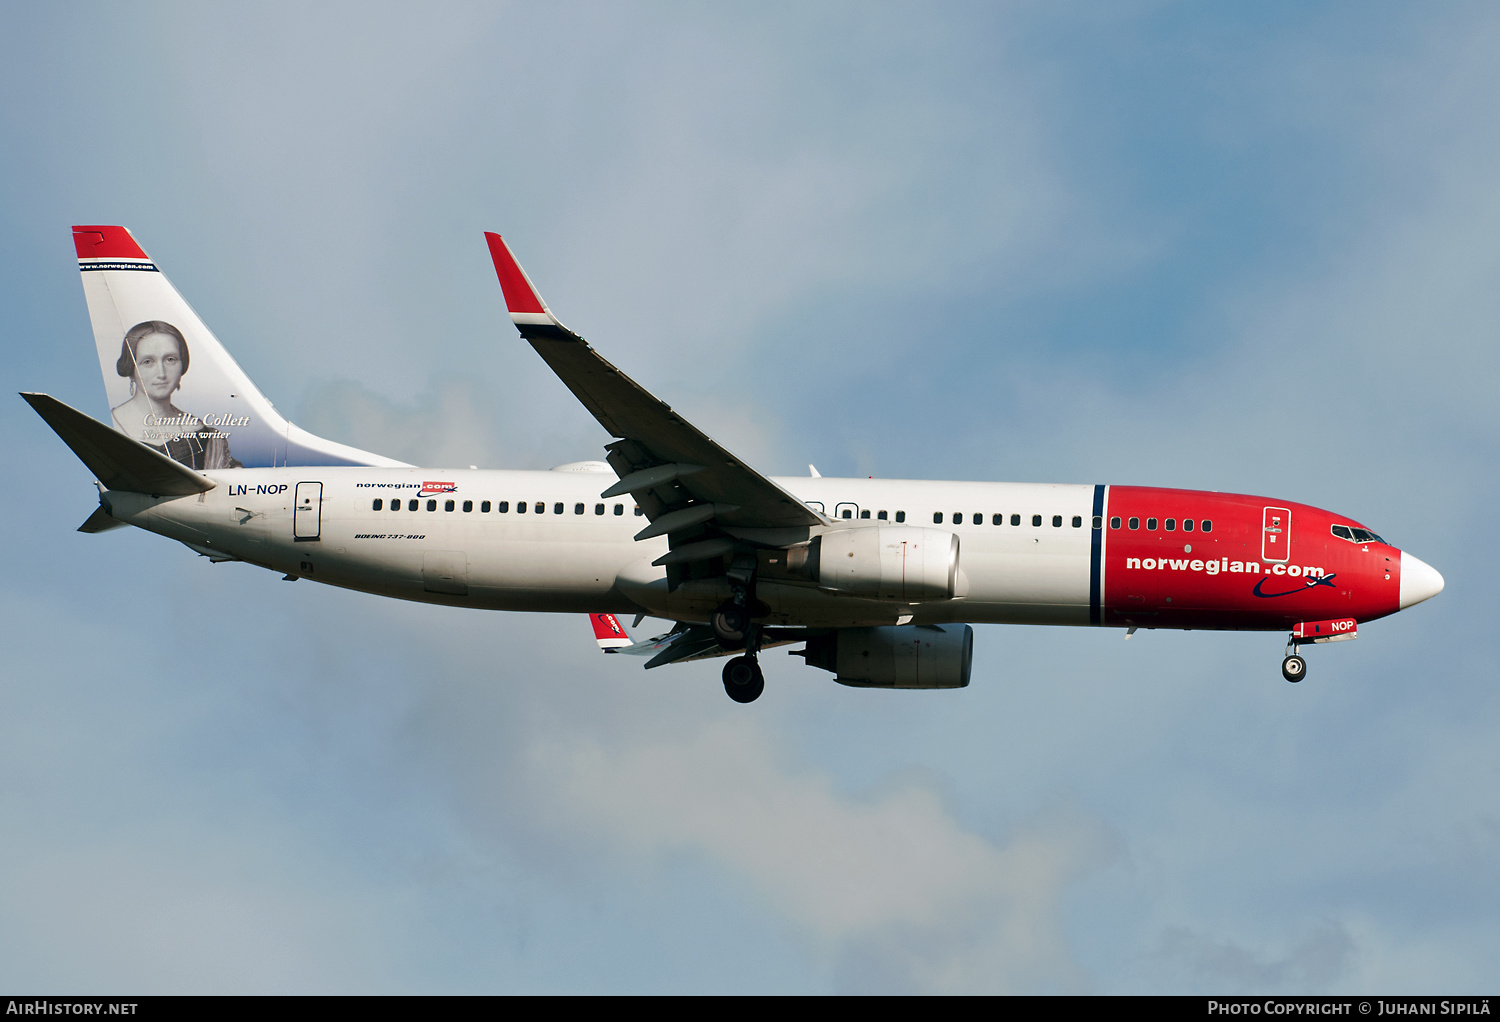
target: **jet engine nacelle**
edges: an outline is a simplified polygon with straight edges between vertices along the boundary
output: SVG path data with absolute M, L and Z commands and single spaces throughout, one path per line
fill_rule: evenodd
M 911 689 L 963 688 L 969 684 L 972 663 L 973 631 L 969 625 L 946 624 L 942 625 L 910 625 L 844 629 L 809 639 L 806 651 L 801 652 L 809 665 L 835 672 L 837 682 L 848 686 Z
M 941 530 L 909 526 L 873 526 L 828 532 L 814 540 L 816 560 L 812 577 L 820 587 L 850 595 L 911 603 L 947 599 L 954 597 L 959 560 L 958 535 Z

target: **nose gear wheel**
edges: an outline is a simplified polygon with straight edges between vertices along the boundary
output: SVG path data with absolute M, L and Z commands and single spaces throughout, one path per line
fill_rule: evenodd
M 1301 681 L 1305 676 L 1307 668 L 1305 660 L 1299 655 L 1294 653 L 1286 656 L 1282 663 L 1282 675 L 1289 682 L 1296 683 Z

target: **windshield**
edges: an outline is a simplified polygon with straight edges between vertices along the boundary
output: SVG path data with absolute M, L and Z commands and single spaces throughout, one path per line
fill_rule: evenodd
M 1332 535 L 1353 543 L 1361 543 L 1376 542 L 1388 545 L 1380 536 L 1368 530 L 1358 527 L 1336 524 L 1331 526 Z

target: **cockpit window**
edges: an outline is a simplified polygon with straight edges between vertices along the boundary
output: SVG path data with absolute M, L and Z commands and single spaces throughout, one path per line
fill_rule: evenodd
M 1336 524 L 1331 526 L 1331 531 L 1334 536 L 1353 543 L 1362 543 L 1375 542 L 1385 544 L 1386 542 L 1378 535 L 1368 530 L 1361 528 Z

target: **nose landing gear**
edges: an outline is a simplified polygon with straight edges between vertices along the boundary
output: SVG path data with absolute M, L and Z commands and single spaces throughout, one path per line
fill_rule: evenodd
M 1282 663 L 1282 674 L 1286 681 L 1293 683 L 1299 683 L 1305 676 L 1307 668 L 1305 659 L 1300 656 L 1298 643 L 1295 635 L 1289 637 Z

